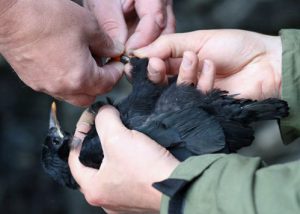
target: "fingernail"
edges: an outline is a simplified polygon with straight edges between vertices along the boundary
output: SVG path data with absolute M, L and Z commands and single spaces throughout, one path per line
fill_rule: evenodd
M 120 54 L 124 53 L 125 49 L 124 43 L 123 45 L 120 41 L 116 40 L 114 40 L 114 48 L 117 54 L 122 55 Z
M 81 133 L 83 134 L 87 134 L 90 130 L 92 126 L 92 124 L 90 124 L 87 122 L 82 122 L 76 125 L 76 131 Z
M 153 68 L 153 67 L 150 63 L 148 66 L 148 70 L 150 74 L 151 75 L 155 75 L 159 74 L 159 71 Z
M 189 59 L 188 56 L 184 54 L 183 57 L 182 65 L 184 69 L 190 69 L 190 68 L 192 65 L 192 60 Z
M 143 48 L 139 48 L 141 49 L 137 49 L 133 51 L 132 52 L 133 55 L 138 57 L 143 58 L 144 56 L 145 55 L 143 50 L 145 49 Z
M 126 55 L 129 56 L 134 56 L 134 50 L 132 49 L 127 49 L 125 52 Z

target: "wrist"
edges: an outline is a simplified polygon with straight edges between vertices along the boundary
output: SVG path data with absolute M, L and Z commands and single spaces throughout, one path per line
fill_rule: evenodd
M 155 181 L 151 183 L 151 190 L 153 193 L 152 195 L 154 200 L 152 204 L 151 202 L 152 206 L 153 204 L 152 209 L 155 211 L 159 211 L 162 198 L 162 193 L 155 188 L 153 187 L 153 183 L 159 182 L 165 180 L 169 178 L 175 169 L 180 163 L 179 161 L 169 154 L 169 160 L 167 161 L 162 162 L 162 165 L 155 167 L 160 170 L 156 170 L 157 176 L 153 181 Z

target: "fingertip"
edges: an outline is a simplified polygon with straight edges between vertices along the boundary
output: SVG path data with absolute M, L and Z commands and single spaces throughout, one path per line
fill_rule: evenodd
M 141 18 L 135 31 L 132 35 L 128 40 L 125 46 L 126 46 L 126 50 L 132 49 L 133 50 L 143 47 L 151 43 L 152 42 L 161 34 L 162 30 L 158 24 L 157 24 L 155 19 L 156 18 L 151 15 L 146 15 L 142 17 Z
M 115 56 L 118 56 L 125 52 L 125 45 L 118 39 L 114 39 L 113 42 L 114 46 L 113 51 L 115 52 Z
M 209 91 L 213 89 L 214 85 L 215 78 L 216 68 L 214 64 L 211 60 L 205 59 L 203 62 L 202 70 L 197 84 L 197 89 L 202 91 L 205 92 Z
M 99 29 L 90 37 L 89 47 L 94 56 L 103 57 L 103 56 L 108 57 L 112 57 L 121 55 L 125 51 L 125 47 L 124 44 L 117 39 L 116 38 L 114 39 L 101 29 Z
M 108 105 L 104 105 L 104 106 L 100 108 L 96 117 L 95 121 L 97 132 L 102 134 L 99 134 L 100 137 L 102 142 L 105 142 L 105 140 L 103 141 L 102 140 L 106 138 L 106 136 L 112 136 L 116 134 L 115 130 L 123 126 L 122 121 L 121 123 L 120 115 L 116 108 L 115 108 L 112 106 Z
M 117 72 L 118 75 L 122 75 L 122 74 L 124 70 L 124 64 L 120 62 L 112 62 L 106 65 L 108 65 L 114 67 Z
M 183 59 L 179 69 L 179 73 L 177 81 L 177 85 L 182 84 L 188 85 L 193 84 L 195 85 L 197 81 L 198 63 L 199 60 L 198 59 L 197 55 L 193 52 L 189 51 L 185 51 L 183 54 Z
M 149 59 L 148 70 L 148 77 L 153 83 L 160 84 L 164 82 L 166 74 L 166 68 L 165 64 L 161 59 L 157 58 L 151 58 Z
M 115 84 L 119 81 L 123 74 L 124 69 L 124 65 L 120 62 L 110 62 L 102 67 L 98 67 L 98 72 L 95 73 L 95 77 L 93 78 L 94 82 L 94 90 L 98 91 L 95 93 L 97 94 L 102 94 L 107 92 L 111 90 Z
M 125 46 L 126 52 L 132 52 L 132 50 L 134 50 L 143 46 L 145 42 L 140 40 L 142 37 L 140 32 L 135 32 L 134 34 L 130 36 L 130 37 L 126 43 Z
M 129 63 L 127 63 L 124 67 L 124 71 L 127 77 L 127 78 L 131 79 L 132 77 L 131 71 L 132 71 L 133 66 Z
M 147 50 L 148 50 L 147 46 L 145 47 L 134 50 L 131 51 L 134 56 L 141 58 L 146 58 L 147 56 Z
M 79 119 L 76 125 L 76 128 L 74 136 L 75 136 L 83 140 L 83 139 L 86 135 L 91 129 L 95 122 L 95 114 L 91 113 L 87 108 L 86 110 L 84 110 Z
M 119 112 L 117 110 L 114 106 L 109 105 L 106 105 L 102 106 L 99 110 L 97 115 L 96 116 L 96 123 L 101 122 L 101 121 L 106 119 L 110 117 L 115 117 L 119 118 L 120 116 Z

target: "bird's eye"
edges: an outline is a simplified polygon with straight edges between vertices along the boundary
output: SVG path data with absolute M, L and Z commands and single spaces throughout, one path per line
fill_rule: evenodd
M 58 145 L 60 144 L 60 141 L 59 140 L 55 138 L 54 140 L 53 138 L 53 144 Z

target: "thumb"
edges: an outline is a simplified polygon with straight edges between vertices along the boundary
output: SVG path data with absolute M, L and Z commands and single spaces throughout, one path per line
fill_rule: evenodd
M 97 29 L 90 33 L 89 40 L 89 46 L 91 51 L 93 55 L 100 57 L 112 57 L 121 55 L 124 51 L 125 49 L 124 45 L 117 40 L 114 40 L 99 27 L 97 27 Z
M 104 156 L 108 157 L 104 154 L 106 153 L 108 147 L 107 145 L 111 142 L 117 142 L 122 141 L 122 139 L 118 140 L 118 136 L 121 136 L 120 133 L 127 132 L 128 130 L 123 124 L 120 118 L 120 115 L 118 111 L 113 106 L 105 105 L 99 111 L 96 117 L 95 124 L 96 122 L 96 128 L 103 148 Z
M 95 16 L 97 20 L 96 21 L 99 27 L 102 32 L 100 32 L 94 37 L 99 37 L 91 40 L 92 46 L 92 51 L 99 56 L 109 56 L 109 57 L 117 55 L 121 55 L 124 51 L 124 45 L 121 43 L 125 43 L 127 36 L 127 28 L 122 9 L 121 1 L 93 1 L 91 2 L 86 0 L 85 5 Z M 114 39 L 113 44 L 110 44 L 110 38 Z M 106 46 L 99 44 L 105 42 L 106 42 Z M 107 50 L 100 50 L 104 48 Z M 112 49 L 117 48 L 114 50 Z M 102 36 L 102 42 L 101 38 Z
M 83 139 L 78 137 L 74 137 L 72 141 L 71 148 L 69 155 L 68 161 L 71 172 L 74 178 L 80 187 L 80 190 L 83 191 L 82 187 L 83 188 L 89 185 L 93 177 L 97 174 L 97 170 L 95 169 L 84 166 L 79 160 L 79 157 L 81 149 Z

